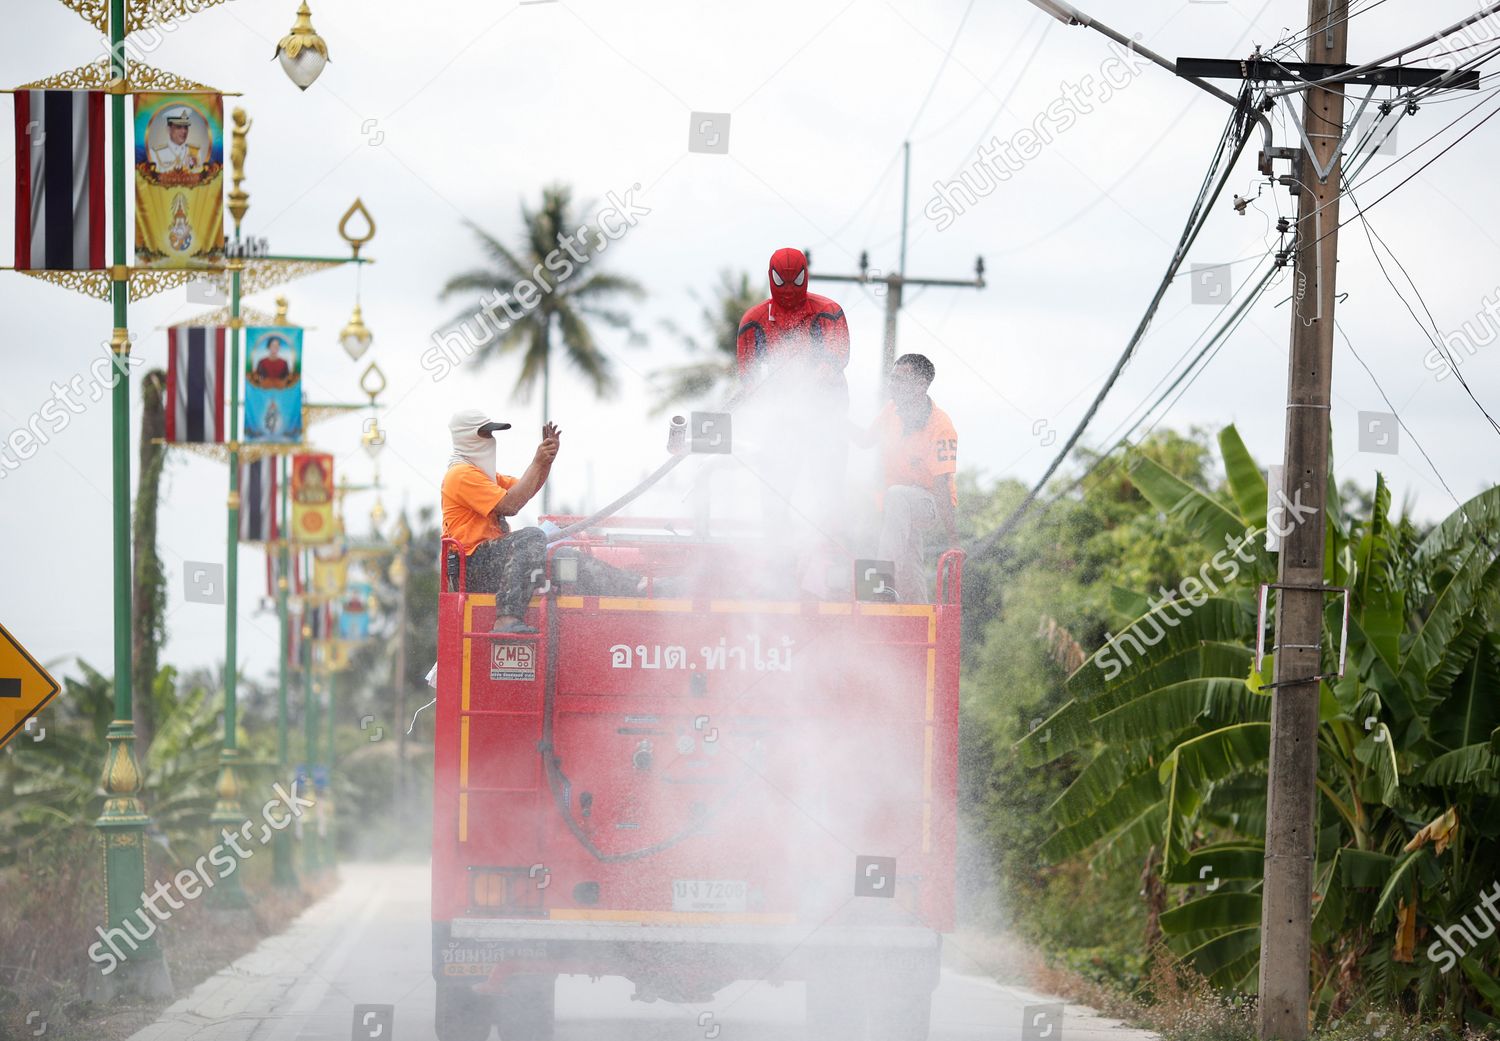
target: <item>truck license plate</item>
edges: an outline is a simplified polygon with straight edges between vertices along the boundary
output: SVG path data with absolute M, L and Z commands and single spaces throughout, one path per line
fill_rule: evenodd
M 746 907 L 747 884 L 743 881 L 673 880 L 673 910 L 692 912 L 744 912 Z

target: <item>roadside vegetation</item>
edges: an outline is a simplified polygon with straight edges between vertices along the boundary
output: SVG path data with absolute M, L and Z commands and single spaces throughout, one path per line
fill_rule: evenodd
M 1230 426 L 1216 435 L 1164 433 L 1100 466 L 1041 519 L 1025 526 L 998 559 L 971 563 L 965 702 L 969 725 L 965 810 L 997 868 L 1001 910 L 1013 928 L 1075 980 L 1127 998 L 1148 1023 L 1174 1000 L 1163 980 L 1196 980 L 1217 998 L 1182 1005 L 1216 1021 L 1167 1037 L 1251 1037 L 1258 961 L 1271 660 L 1255 661 L 1259 585 L 1275 581 L 1275 554 L 1265 549 L 1267 490 L 1261 470 Z M 1316 1022 L 1333 1037 L 1458 1036 L 1461 1029 L 1495 1029 L 1500 1015 L 1497 940 L 1482 899 L 1500 883 L 1500 636 L 1495 625 L 1500 576 L 1500 489 L 1482 493 L 1430 528 L 1393 513 L 1389 494 L 1377 473 L 1370 492 L 1331 489 L 1326 583 L 1351 589 L 1345 675 L 1320 684 L 1319 791 L 1314 936 Z M 987 495 L 971 487 L 965 512 L 971 531 L 986 531 L 1021 494 L 1004 483 Z M 1344 602 L 1331 595 L 1325 615 L 1325 673 L 1336 672 Z M 1368 1020 L 1448 1033 L 1375 1033 Z

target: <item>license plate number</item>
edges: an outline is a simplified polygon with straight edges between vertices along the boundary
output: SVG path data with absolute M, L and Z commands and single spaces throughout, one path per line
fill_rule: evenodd
M 743 912 L 746 907 L 747 884 L 742 881 L 702 880 L 673 880 L 673 910 L 678 911 L 701 912 Z

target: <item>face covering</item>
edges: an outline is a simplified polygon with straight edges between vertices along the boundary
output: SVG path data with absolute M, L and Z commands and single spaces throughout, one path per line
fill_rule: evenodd
M 808 279 L 807 264 L 804 254 L 799 250 L 791 248 L 782 248 L 773 253 L 769 264 L 768 278 L 770 285 L 770 295 L 775 309 L 781 309 L 790 312 L 799 311 L 805 306 L 808 292 Z
M 496 474 L 496 446 L 492 435 L 482 435 L 478 432 L 480 427 L 490 422 L 489 414 L 481 410 L 469 409 L 457 412 L 451 418 L 449 424 L 453 445 L 453 453 L 450 457 L 449 466 L 464 463 L 474 465 L 491 478 Z

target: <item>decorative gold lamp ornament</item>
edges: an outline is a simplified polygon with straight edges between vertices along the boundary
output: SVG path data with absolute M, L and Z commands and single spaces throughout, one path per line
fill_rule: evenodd
M 315 82 L 329 60 L 327 44 L 312 26 L 309 6 L 305 1 L 300 4 L 292 30 L 278 42 L 276 54 L 285 73 L 299 89 L 304 91 Z
M 340 343 L 352 360 L 358 361 L 370 347 L 373 337 L 363 321 L 360 303 L 355 303 L 350 320 L 340 333 Z
M 378 418 L 372 416 L 368 422 L 367 428 L 364 432 L 361 439 L 363 448 L 373 460 L 377 459 L 385 445 L 386 441 L 385 432 L 379 427 Z

